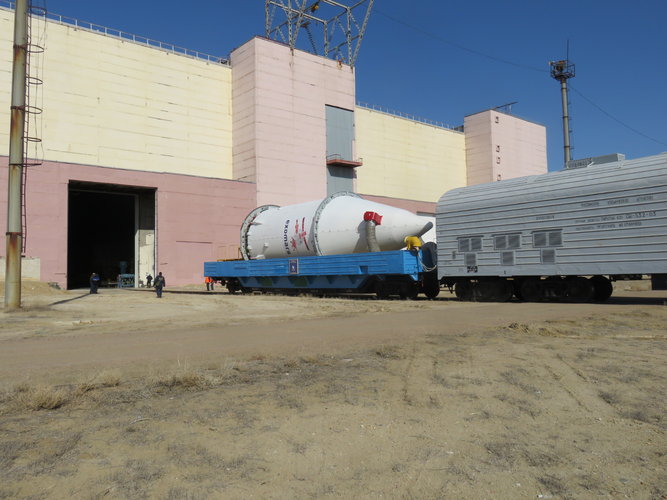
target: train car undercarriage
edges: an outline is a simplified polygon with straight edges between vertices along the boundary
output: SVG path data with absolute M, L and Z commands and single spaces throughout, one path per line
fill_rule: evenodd
M 544 301 L 577 303 L 596 302 L 605 302 L 613 293 L 612 279 L 604 276 L 583 277 L 579 276 L 551 276 L 547 277 L 529 276 L 511 278 L 491 277 L 443 279 L 443 285 L 447 286 L 460 300 L 471 301 L 488 301 L 505 302 L 510 300 L 514 297 L 521 301 L 532 302 L 540 302 Z

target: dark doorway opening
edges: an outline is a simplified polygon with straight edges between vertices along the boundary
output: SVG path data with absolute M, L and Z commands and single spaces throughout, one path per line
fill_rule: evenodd
M 89 286 L 89 278 L 92 272 L 96 272 L 100 275 L 102 287 L 116 283 L 119 274 L 134 273 L 135 261 L 135 244 L 137 195 L 130 192 L 96 189 L 91 185 L 85 187 L 70 183 L 68 209 L 68 260 L 67 283 L 68 289 L 85 287 Z

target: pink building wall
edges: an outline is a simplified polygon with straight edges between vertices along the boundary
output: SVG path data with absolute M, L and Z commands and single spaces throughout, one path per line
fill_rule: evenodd
M 547 173 L 546 136 L 546 127 L 493 109 L 472 115 L 466 116 L 464 122 L 466 151 L 467 185 L 472 185 L 530 175 Z
M 26 257 L 37 257 L 41 260 L 40 281 L 56 282 L 64 288 L 67 283 L 68 184 L 70 180 L 156 189 L 156 224 L 157 252 L 156 271 L 162 271 L 167 277 L 169 286 L 202 282 L 203 261 L 226 257 L 220 254 L 225 247 L 238 246 L 240 225 L 247 214 L 256 206 L 255 185 L 250 183 L 173 174 L 163 174 L 46 161 L 42 166 L 29 168 L 27 176 L 26 207 L 27 221 Z M 7 189 L 0 189 L 0 220 L 6 225 Z M 7 186 L 8 158 L 4 155 L 0 160 L 0 186 Z M 0 253 L 4 257 L 6 247 L 3 241 Z
M 435 214 L 436 204 L 435 202 L 428 202 L 413 200 L 402 199 L 362 194 L 360 194 L 364 199 L 375 202 L 384 204 L 398 208 L 401 208 L 417 214 Z
M 327 192 L 325 105 L 329 105 L 351 110 L 355 109 L 355 78 L 353 69 L 332 60 L 300 51 L 291 52 L 288 46 L 267 39 L 256 37 L 231 53 L 232 72 L 233 154 L 234 179 L 257 182 L 257 205 L 268 204 L 287 205 L 325 197 Z

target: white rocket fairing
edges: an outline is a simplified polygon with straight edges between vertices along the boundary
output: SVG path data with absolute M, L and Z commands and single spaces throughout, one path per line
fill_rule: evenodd
M 245 259 L 283 258 L 293 256 L 328 255 L 369 252 L 366 230 L 368 223 L 364 221 L 364 214 L 371 211 L 377 214 L 382 218 L 375 228 L 375 238 L 381 251 L 398 250 L 405 246 L 404 240 L 406 236 L 420 236 L 429 230 L 433 225 L 429 218 L 416 215 L 406 210 L 365 200 L 353 193 L 341 192 L 320 200 L 282 207 L 266 205 L 254 209 L 246 218 L 241 229 L 241 251 Z

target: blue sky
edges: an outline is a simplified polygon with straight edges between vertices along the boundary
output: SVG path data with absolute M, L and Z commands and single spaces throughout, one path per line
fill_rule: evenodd
M 358 101 L 453 125 L 463 124 L 463 116 L 514 101 L 513 114 L 547 126 L 549 170 L 561 169 L 563 161 L 560 86 L 549 74 L 548 61 L 565 58 L 568 41 L 570 59 L 576 66 L 576 76 L 571 80 L 570 105 L 573 159 L 619 152 L 631 159 L 667 151 L 667 0 L 480 0 L 451 1 L 434 0 L 376 0 L 356 64 Z M 264 35 L 264 0 L 207 1 L 135 0 L 96 1 L 84 0 L 34 0 L 53 13 L 95 23 L 222 57 L 255 35 Z

